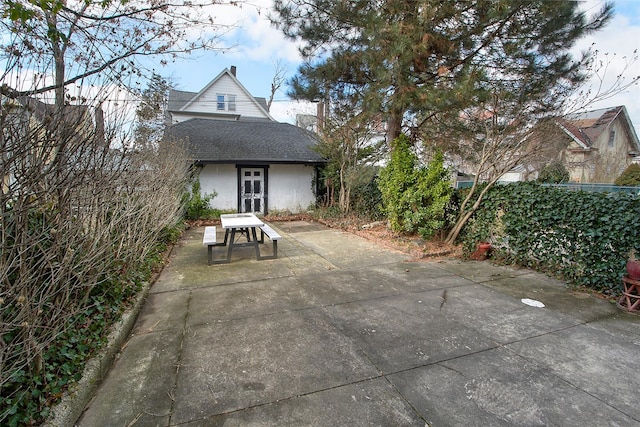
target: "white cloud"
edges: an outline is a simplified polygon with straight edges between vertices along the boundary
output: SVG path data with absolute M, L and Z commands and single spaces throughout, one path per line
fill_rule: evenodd
M 279 58 L 291 62 L 298 63 L 301 59 L 298 53 L 296 44 L 285 38 L 281 31 L 271 25 L 268 16 L 272 8 L 272 0 L 260 0 L 245 4 L 241 3 L 237 6 L 221 5 L 216 6 L 215 23 L 235 27 L 229 33 L 224 35 L 227 45 L 234 45 L 228 55 L 232 58 L 239 58 L 245 60 L 249 58 L 255 61 L 269 61 L 273 58 Z

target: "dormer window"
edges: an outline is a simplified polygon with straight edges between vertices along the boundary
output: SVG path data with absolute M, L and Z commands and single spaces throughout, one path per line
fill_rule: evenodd
M 236 95 L 226 94 L 217 94 L 217 111 L 236 111 Z

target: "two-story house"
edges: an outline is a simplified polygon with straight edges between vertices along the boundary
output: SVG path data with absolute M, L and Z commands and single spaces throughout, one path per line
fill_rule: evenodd
M 171 125 L 166 132 L 168 136 L 186 141 L 194 165 L 200 168 L 199 176 L 202 192 L 206 194 L 216 193 L 211 206 L 218 209 L 266 214 L 275 211 L 301 212 L 315 203 L 315 187 L 319 168 L 326 162 L 314 149 L 318 141 L 315 134 L 299 127 L 275 121 L 267 110 L 265 98 L 254 98 L 236 77 L 236 67 L 224 70 L 199 92 L 170 91 L 168 109 Z
M 567 147 L 560 153 L 560 159 L 569 172 L 571 182 L 596 183 L 612 183 L 626 168 L 630 163 L 640 161 L 640 143 L 637 136 L 625 106 L 600 109 L 574 115 L 560 123 L 565 137 L 569 139 Z

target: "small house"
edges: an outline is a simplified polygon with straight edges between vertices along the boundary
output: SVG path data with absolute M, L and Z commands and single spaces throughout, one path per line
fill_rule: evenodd
M 166 132 L 170 137 L 185 140 L 194 166 L 198 168 L 202 194 L 216 194 L 212 202 L 212 207 L 222 210 L 266 214 L 276 211 L 300 212 L 315 204 L 317 176 L 325 161 L 313 148 L 318 142 L 316 134 L 291 124 L 276 122 L 268 113 L 265 98 L 254 98 L 236 77 L 236 67 L 224 70 L 199 92 L 169 91 L 168 114 L 172 124 Z

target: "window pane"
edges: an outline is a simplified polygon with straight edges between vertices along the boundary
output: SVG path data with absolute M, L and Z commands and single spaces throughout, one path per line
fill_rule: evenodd
M 217 95 L 217 110 L 225 110 L 225 102 L 224 95 Z
M 249 171 L 245 171 L 244 174 L 245 177 L 249 177 L 251 176 L 251 172 Z
M 228 95 L 228 111 L 235 111 L 236 109 L 236 96 L 234 95 Z
M 251 212 L 251 199 L 245 199 L 245 206 L 244 212 Z
M 254 212 L 260 212 L 261 210 L 261 205 L 260 200 L 261 199 L 258 198 L 254 199 Z
M 261 172 L 259 171 L 254 171 L 254 176 L 260 176 L 261 174 Z
M 254 181 L 254 194 L 260 194 L 261 192 L 261 181 Z
M 245 180 L 244 183 L 244 190 L 245 194 L 250 194 L 251 192 L 251 181 L 249 180 Z

